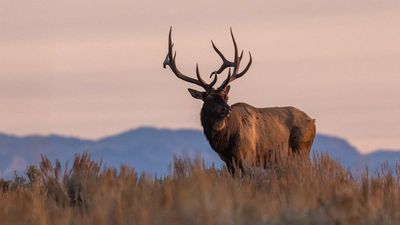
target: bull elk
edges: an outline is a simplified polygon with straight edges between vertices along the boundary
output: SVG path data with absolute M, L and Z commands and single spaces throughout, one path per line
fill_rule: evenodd
M 228 103 L 228 95 L 230 88 L 230 83 L 246 74 L 252 63 L 252 58 L 249 51 L 249 62 L 243 70 L 239 73 L 239 67 L 243 57 L 243 51 L 239 54 L 237 45 L 231 28 L 231 36 L 234 48 L 234 56 L 233 61 L 228 60 L 215 45 L 211 40 L 212 47 L 222 60 L 222 64 L 219 69 L 211 73 L 210 78 L 213 80 L 209 83 L 203 80 L 200 74 L 198 65 L 196 64 L 196 79 L 189 77 L 178 70 L 175 60 L 177 52 L 173 52 L 172 34 L 172 26 L 169 32 L 168 51 L 163 67 L 168 66 L 177 77 L 185 81 L 202 87 L 205 91 L 199 91 L 189 88 L 188 90 L 192 97 L 202 100 L 203 104 L 200 116 L 205 135 L 211 146 L 225 163 L 229 171 L 234 174 L 239 168 L 243 173 L 243 169 L 249 166 L 261 166 L 266 167 L 268 164 L 277 159 L 274 155 L 286 156 L 299 155 L 308 158 L 315 135 L 315 120 L 310 118 L 307 114 L 296 108 L 292 107 L 281 107 L 257 108 L 245 103 L 237 103 L 230 106 Z M 228 73 L 227 77 L 218 88 L 213 88 L 217 81 L 217 76 L 226 70 L 228 68 Z

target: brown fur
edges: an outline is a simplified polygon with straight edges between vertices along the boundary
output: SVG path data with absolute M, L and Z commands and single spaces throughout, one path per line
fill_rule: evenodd
M 208 84 L 201 78 L 198 66 L 196 65 L 196 80 L 180 72 L 176 65 L 171 34 L 172 32 L 172 26 L 169 33 L 168 46 L 168 52 L 163 64 L 164 67 L 169 66 L 173 73 L 180 79 L 185 81 L 202 87 L 205 91 L 201 92 L 193 89 L 189 89 L 190 94 L 195 98 L 204 102 L 201 112 L 201 120 L 204 132 L 212 148 L 218 153 L 222 160 L 226 163 L 229 170 L 234 173 L 237 167 L 243 171 L 244 167 L 251 166 L 259 166 L 261 162 L 264 168 L 273 162 L 285 157 L 292 155 L 308 158 L 315 134 L 315 127 L 314 120 L 309 117 L 303 112 L 293 107 L 257 108 L 244 103 L 238 103 L 231 106 L 227 104 L 230 87 L 228 84 L 246 74 L 252 63 L 252 58 L 249 51 L 249 61 L 244 69 L 239 73 L 239 66 L 242 60 L 243 52 L 239 53 L 233 33 L 231 28 L 231 35 L 234 46 L 234 60 L 230 62 L 212 42 L 212 46 L 216 52 L 222 59 L 222 66 L 217 70 L 212 72 L 210 76 L 213 80 Z M 213 88 L 217 81 L 217 76 L 228 68 L 228 76 L 218 89 Z
M 272 156 L 286 157 L 294 153 L 308 158 L 315 135 L 315 124 L 313 120 L 303 112 L 293 107 L 256 108 L 245 103 L 239 103 L 232 105 L 230 115 L 219 119 L 215 118 L 209 113 L 205 102 L 201 111 L 201 120 L 205 134 L 211 146 L 225 163 L 230 171 L 234 172 L 236 166 L 242 169 L 247 166 L 257 166 L 261 162 L 266 166 L 273 161 Z

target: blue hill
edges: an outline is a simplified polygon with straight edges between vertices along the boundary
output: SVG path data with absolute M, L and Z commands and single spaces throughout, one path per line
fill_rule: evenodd
M 18 172 L 23 172 L 27 165 L 38 163 L 41 155 L 45 155 L 53 160 L 57 158 L 64 162 L 71 160 L 76 153 L 89 152 L 94 159 L 102 159 L 104 165 L 118 167 L 122 164 L 134 167 L 139 172 L 145 171 L 151 173 L 165 174 L 174 154 L 180 155 L 185 154 L 191 156 L 200 153 L 207 163 L 213 163 L 219 166 L 223 164 L 217 155 L 210 147 L 201 130 L 185 129 L 159 129 L 148 127 L 143 127 L 96 140 L 88 140 L 72 137 L 66 137 L 57 135 L 43 136 L 29 136 L 21 137 L 10 135 L 0 134 L 0 175 L 7 177 L 11 176 L 14 170 Z M 327 153 L 333 158 L 339 160 L 347 167 L 351 169 L 362 168 L 364 163 L 368 163 L 371 169 L 375 169 L 379 167 L 383 161 L 387 160 L 389 165 L 394 165 L 396 160 L 400 160 L 400 151 L 392 151 L 382 150 L 366 155 L 360 154 L 358 150 L 345 140 L 337 137 L 319 134 L 317 136 L 313 146 L 313 151 Z

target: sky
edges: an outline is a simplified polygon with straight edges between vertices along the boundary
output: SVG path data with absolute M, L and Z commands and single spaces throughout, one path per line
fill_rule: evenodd
M 233 29 L 239 48 L 252 53 L 253 65 L 245 76 L 231 83 L 230 103 L 243 102 L 259 107 L 286 106 L 290 105 L 299 108 L 316 120 L 317 132 L 343 137 L 364 152 L 383 148 L 400 149 L 400 2 L 396 0 L 354 0 L 316 1 L 307 0 L 275 1 L 185 1 L 181 0 L 159 1 L 86 1 L 70 0 L 48 1 L 0 1 L 0 132 L 19 135 L 38 134 L 58 134 L 95 139 L 140 126 L 153 126 L 167 128 L 201 128 L 199 114 L 202 103 L 189 95 L 187 87 L 197 88 L 178 79 L 168 70 L 161 68 L 167 49 L 168 29 L 172 26 L 178 67 L 186 74 L 194 76 L 197 61 L 203 74 L 208 74 L 220 66 L 221 61 L 210 45 L 211 38 L 227 56 L 232 57 L 233 49 L 228 28 Z

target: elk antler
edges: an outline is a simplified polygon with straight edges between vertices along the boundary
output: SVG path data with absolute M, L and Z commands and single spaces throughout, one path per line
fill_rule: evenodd
M 238 54 L 238 50 L 237 46 L 232 30 L 232 28 L 230 28 L 231 35 L 234 46 L 234 60 L 233 62 L 226 59 L 226 58 L 221 52 L 215 45 L 213 41 L 211 41 L 213 47 L 216 52 L 221 58 L 223 62 L 220 68 L 212 73 L 211 73 L 210 77 L 214 76 L 212 75 L 217 75 L 221 73 L 227 68 L 233 67 L 232 75 L 229 69 L 228 78 L 224 81 L 218 89 L 222 90 L 223 89 L 231 82 L 236 79 L 241 77 L 242 76 L 247 72 L 250 67 L 252 63 L 252 57 L 250 52 L 249 51 L 249 56 L 250 58 L 248 63 L 244 70 L 242 72 L 238 73 L 240 64 L 243 56 L 243 51 L 241 51 L 240 57 Z
M 174 74 L 179 78 L 187 82 L 195 84 L 200 86 L 204 88 L 206 91 L 210 91 L 217 81 L 217 77 L 215 73 L 213 81 L 212 80 L 210 84 L 207 83 L 201 78 L 198 66 L 198 64 L 196 64 L 196 72 L 197 80 L 187 76 L 181 73 L 176 66 L 175 57 L 176 59 L 176 50 L 173 55 L 173 46 L 171 34 L 172 34 L 172 28 L 171 26 L 169 33 L 168 53 L 164 61 L 163 65 L 164 69 L 168 65 Z M 210 79 L 212 76 L 211 74 Z

